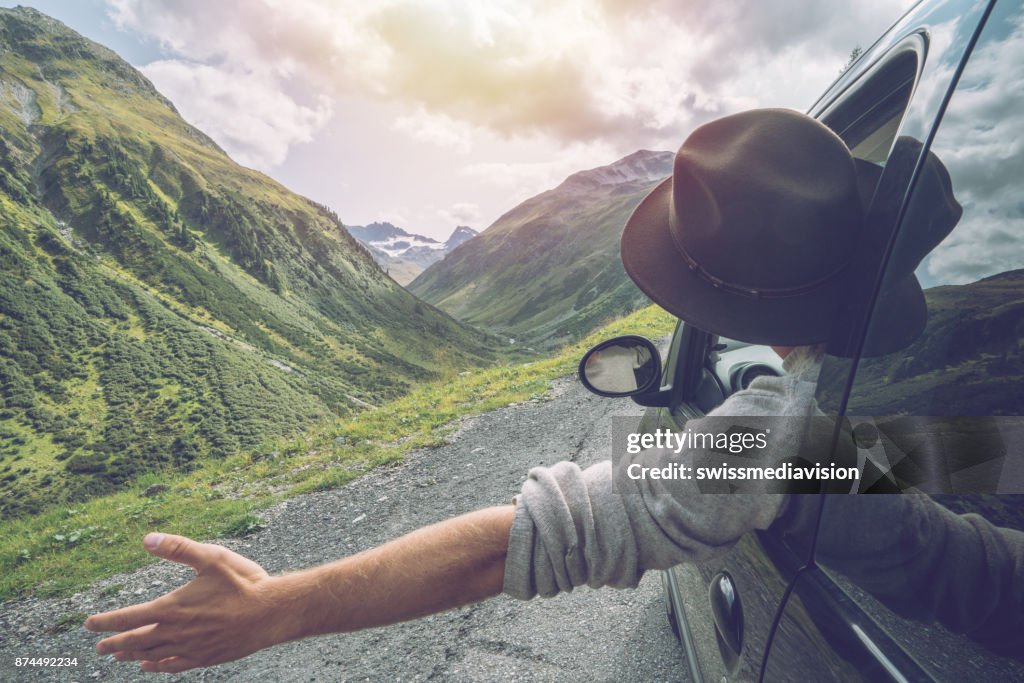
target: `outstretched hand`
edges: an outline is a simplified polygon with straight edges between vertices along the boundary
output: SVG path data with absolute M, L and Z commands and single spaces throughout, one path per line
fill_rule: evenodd
M 376 548 L 319 567 L 274 577 L 255 563 L 220 546 L 200 543 L 176 535 L 148 534 L 143 542 L 147 550 L 157 557 L 193 566 L 197 575 L 189 583 L 153 601 L 89 617 L 85 625 L 89 630 L 120 632 L 97 643 L 97 651 L 120 660 L 141 660 L 144 671 L 173 673 L 235 660 L 261 649 L 291 640 L 329 633 L 348 632 L 424 616 L 494 596 L 502 590 L 506 555 L 515 509 L 509 505 L 480 510 L 425 527 Z
M 113 654 L 119 661 L 140 660 L 143 671 L 175 673 L 202 666 L 208 666 L 238 659 L 258 650 L 289 639 L 291 635 L 283 620 L 287 611 L 279 609 L 276 603 L 283 596 L 275 588 L 275 581 L 261 566 L 221 546 L 200 543 L 181 536 L 149 533 L 144 540 L 144 547 L 154 556 L 191 566 L 197 574 L 188 584 L 152 601 L 89 617 L 84 624 L 91 631 L 116 631 L 120 633 L 100 641 L 95 649 L 101 654 Z

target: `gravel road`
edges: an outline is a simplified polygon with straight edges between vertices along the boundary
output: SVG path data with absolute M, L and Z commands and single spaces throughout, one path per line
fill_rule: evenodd
M 505 596 L 417 621 L 353 634 L 323 637 L 280 646 L 231 663 L 162 680 L 252 681 L 680 681 L 686 676 L 682 652 L 666 622 L 658 573 L 650 573 L 635 591 L 580 589 L 550 600 L 517 601 Z M 636 415 L 642 410 L 627 400 L 600 399 L 586 392 L 574 379 L 555 380 L 550 397 L 515 405 L 463 421 L 449 445 L 417 453 L 400 465 L 374 471 L 340 489 L 293 498 L 266 511 L 267 528 L 252 536 L 223 542 L 274 572 L 307 567 L 361 551 L 423 525 L 481 507 L 510 501 L 530 467 L 572 458 L 583 467 L 608 455 L 611 416 Z M 93 654 L 97 636 L 77 626 L 57 635 L 49 632 L 62 615 L 103 611 L 153 598 L 186 581 L 192 571 L 166 562 L 99 582 L 83 592 L 62 600 L 24 600 L 0 604 L 0 681 L 152 681 L 156 675 L 143 675 L 134 663 L 120 663 Z M 14 667 L 15 657 L 77 657 L 78 667 L 46 670 Z

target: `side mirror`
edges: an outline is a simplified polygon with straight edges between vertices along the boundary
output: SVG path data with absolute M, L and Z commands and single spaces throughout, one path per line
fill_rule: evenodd
M 580 381 L 590 391 L 600 396 L 611 397 L 635 396 L 657 390 L 661 379 L 661 357 L 654 343 L 644 337 L 629 335 L 603 341 L 591 349 L 583 356 L 578 369 Z

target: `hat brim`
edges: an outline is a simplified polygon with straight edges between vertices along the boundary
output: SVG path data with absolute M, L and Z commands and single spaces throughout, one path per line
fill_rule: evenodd
M 827 351 L 831 356 L 850 357 L 858 354 L 865 357 L 874 357 L 890 354 L 905 348 L 919 338 L 926 326 L 928 313 L 925 297 L 919 282 L 914 274 L 910 274 L 893 283 L 884 285 L 875 302 L 870 321 L 870 328 L 862 344 L 858 348 L 859 338 L 854 327 L 862 324 L 863 316 L 859 314 L 852 314 L 836 321 L 836 326 L 831 335 Z
M 872 313 L 870 326 L 861 354 L 870 357 L 885 355 L 904 349 L 920 337 L 926 326 L 928 314 L 927 305 L 924 293 L 916 276 L 911 273 L 891 285 L 884 285 L 878 296 Z
M 844 288 L 844 278 L 838 276 L 807 292 L 787 297 L 751 297 L 718 288 L 695 272 L 686 267 L 670 233 L 669 222 L 672 182 L 671 176 L 653 189 L 636 208 L 628 220 L 621 238 L 620 252 L 624 268 L 639 289 L 664 309 L 685 321 L 711 333 L 750 343 L 789 346 L 815 344 L 828 339 Z
M 651 191 L 636 208 L 628 220 L 621 239 L 620 252 L 625 270 L 641 291 L 667 311 L 705 331 L 740 341 L 781 346 L 797 346 L 825 342 L 835 331 L 841 302 L 847 286 L 846 278 L 838 277 L 816 289 L 796 296 L 781 298 L 752 298 L 717 288 L 684 265 L 669 231 L 668 221 L 672 183 L 669 177 Z M 871 332 L 863 350 L 864 355 L 878 356 L 902 349 L 919 337 L 926 324 L 927 308 L 923 292 L 916 277 L 911 274 L 883 290 L 877 302 Z

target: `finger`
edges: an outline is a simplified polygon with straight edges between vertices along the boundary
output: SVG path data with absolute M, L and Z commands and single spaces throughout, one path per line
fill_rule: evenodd
M 157 661 L 146 660 L 141 663 L 142 670 L 148 672 L 177 673 L 182 672 L 200 666 L 198 662 L 182 657 L 173 657 Z
M 125 651 L 139 651 L 162 645 L 173 640 L 168 634 L 166 626 L 162 629 L 156 624 L 151 624 L 107 638 L 97 644 L 96 649 L 99 654 L 107 654 Z
M 116 652 L 111 655 L 117 661 L 123 662 L 128 661 L 138 661 L 150 659 L 156 660 L 159 657 L 149 657 L 140 651 L 119 651 L 121 652 Z
M 154 600 L 99 614 L 93 615 L 87 618 L 85 626 L 88 630 L 97 632 L 112 631 L 117 631 L 121 632 L 156 623 L 167 618 L 166 610 L 168 606 L 165 601 L 166 595 Z
M 190 566 L 200 573 L 220 558 L 223 550 L 218 546 L 200 543 L 186 537 L 168 534 L 156 533 L 146 534 L 143 543 L 145 549 L 155 556 L 171 561 Z
M 188 648 L 180 643 L 171 642 L 144 650 L 137 650 L 118 652 L 113 655 L 120 661 L 158 661 L 180 655 L 180 653 Z

